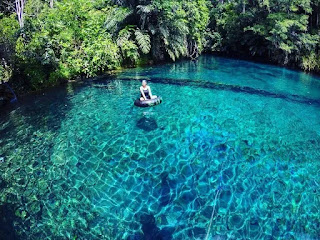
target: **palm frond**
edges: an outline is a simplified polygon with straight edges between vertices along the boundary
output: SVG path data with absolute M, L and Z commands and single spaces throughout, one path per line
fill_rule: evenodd
M 154 6 L 151 4 L 147 5 L 139 5 L 136 7 L 137 11 L 138 14 L 142 14 L 146 15 L 150 13 L 154 10 Z
M 170 58 L 174 61 L 176 60 L 176 58 L 175 54 L 172 50 L 168 49 L 166 49 L 167 52 Z
M 118 46 L 122 46 L 124 43 L 128 41 L 131 36 L 132 33 L 131 32 L 129 28 L 125 28 L 121 30 L 118 35 L 117 41 L 116 41 Z
M 148 34 L 140 30 L 136 30 L 135 33 L 136 40 L 140 49 L 143 52 L 141 53 L 147 54 L 149 53 L 151 48 L 150 37 Z
M 108 15 L 105 22 L 105 29 L 112 33 L 118 31 L 119 27 L 119 26 L 128 16 L 132 14 L 132 10 L 126 9 L 128 8 L 124 8 L 118 7 L 120 8 L 115 8 L 111 10 L 111 11 Z
M 162 36 L 167 39 L 169 36 L 169 30 L 167 26 L 160 25 L 162 26 L 159 27 L 159 31 Z

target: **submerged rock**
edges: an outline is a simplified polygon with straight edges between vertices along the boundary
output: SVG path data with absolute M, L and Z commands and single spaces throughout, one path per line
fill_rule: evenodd
M 0 177 L 0 190 L 4 188 L 6 186 L 6 182 Z
M 39 201 L 34 201 L 29 204 L 28 205 L 28 212 L 31 214 L 36 214 L 40 212 L 41 210 L 41 206 Z
M 171 198 L 171 192 L 168 180 L 168 175 L 169 174 L 166 173 L 162 174 L 161 185 L 161 187 L 160 206 L 166 206 L 169 202 L 170 204 Z
M 142 117 L 143 118 L 139 119 L 136 125 L 137 127 L 146 131 L 151 131 L 157 129 L 158 127 L 156 120 L 152 118 Z
M 144 234 L 144 239 L 147 240 L 152 240 L 150 239 L 157 240 L 169 240 L 173 238 L 172 236 L 172 232 L 167 230 L 167 229 L 160 230 L 155 223 L 155 217 L 151 214 L 143 214 L 140 219 L 140 223 L 142 224 L 142 230 Z
M 0 205 L 0 238 L 10 240 L 19 239 L 16 233 L 16 230 L 14 226 L 14 222 L 17 221 L 17 217 L 15 215 L 14 211 L 14 207 L 13 205 L 5 204 L 4 205 Z
M 156 221 L 154 215 L 145 213 L 139 217 L 139 222 L 141 223 L 142 227 L 141 227 L 143 234 L 141 233 L 137 233 L 128 237 L 127 240 L 172 240 L 173 238 L 172 233 L 173 235 L 174 229 L 175 228 L 169 228 L 167 227 L 160 230 L 160 228 L 156 225 Z

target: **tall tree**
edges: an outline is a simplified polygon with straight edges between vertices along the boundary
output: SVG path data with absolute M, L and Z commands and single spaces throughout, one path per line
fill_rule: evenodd
M 24 27 L 24 13 L 25 1 L 27 0 L 15 0 L 16 13 L 18 17 L 19 24 L 21 29 Z

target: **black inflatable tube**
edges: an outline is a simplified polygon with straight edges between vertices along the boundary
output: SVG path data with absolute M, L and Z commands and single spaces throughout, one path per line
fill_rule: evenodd
M 136 99 L 134 102 L 134 105 L 140 107 L 149 107 L 157 105 L 161 103 L 162 102 L 162 98 L 160 96 L 154 99 L 149 99 L 144 101 L 140 101 L 140 99 Z

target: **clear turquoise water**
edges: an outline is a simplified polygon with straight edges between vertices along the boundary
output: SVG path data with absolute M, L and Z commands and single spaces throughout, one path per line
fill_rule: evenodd
M 20 104 L 0 113 L 0 155 L 5 159 L 0 164 L 0 211 L 2 215 L 0 233 L 14 238 L 13 231 L 23 239 L 116 239 L 205 239 L 209 231 L 208 239 L 320 239 L 320 78 L 303 73 L 272 66 L 209 56 L 203 56 L 196 62 L 185 61 L 152 67 L 131 69 L 121 72 L 110 78 L 69 85 L 20 100 Z M 161 105 L 145 109 L 134 107 L 132 102 L 138 95 L 139 79 L 148 78 L 154 94 L 161 95 L 164 100 Z M 210 218 L 214 208 L 212 225 L 209 229 Z

